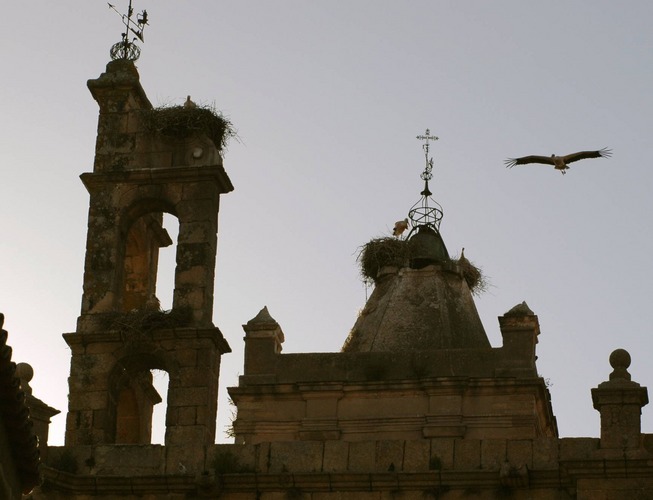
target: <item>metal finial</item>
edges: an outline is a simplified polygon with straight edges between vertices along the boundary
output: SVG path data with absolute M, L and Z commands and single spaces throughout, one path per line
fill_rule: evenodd
M 425 142 L 422 146 L 425 154 L 425 167 L 420 177 L 424 182 L 424 190 L 420 193 L 422 196 L 418 202 L 411 208 L 408 215 L 411 220 L 411 234 L 417 228 L 421 226 L 426 226 L 438 231 L 443 214 L 442 207 L 430 197 L 432 193 L 429 188 L 429 181 L 433 176 L 432 171 L 434 164 L 433 158 L 429 156 L 429 141 L 434 141 L 440 139 L 430 134 L 430 130 L 426 129 L 425 134 L 416 136 L 416 138 Z
M 108 3 L 109 8 L 113 10 L 121 16 L 122 22 L 126 29 L 122 34 L 122 40 L 111 47 L 110 53 L 112 60 L 129 60 L 134 61 L 138 59 L 140 55 L 140 48 L 133 42 L 137 39 L 144 43 L 144 30 L 146 25 L 149 25 L 148 20 L 148 15 L 146 9 L 136 15 L 135 22 L 132 18 L 134 11 L 132 7 L 132 0 L 129 0 L 128 10 L 127 14 L 122 14 L 110 3 Z M 136 35 L 130 40 L 130 34 Z
M 431 180 L 432 176 L 431 172 L 433 167 L 433 159 L 429 157 L 429 140 L 436 140 L 440 139 L 436 136 L 430 135 L 430 130 L 427 128 L 424 135 L 420 135 L 416 136 L 417 139 L 425 141 L 422 147 L 425 153 L 425 158 L 426 164 L 424 172 L 421 174 L 421 178 L 426 181 Z

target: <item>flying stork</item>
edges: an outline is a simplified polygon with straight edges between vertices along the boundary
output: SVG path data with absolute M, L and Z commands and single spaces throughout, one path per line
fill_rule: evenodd
M 550 157 L 533 155 L 517 158 L 510 158 L 505 161 L 507 168 L 511 168 L 516 165 L 521 165 L 531 163 L 537 163 L 553 165 L 556 170 L 560 170 L 563 175 L 569 167 L 568 164 L 580 160 L 590 158 L 606 158 L 610 157 L 612 153 L 610 149 L 604 148 L 596 151 L 584 151 L 573 153 L 563 156 L 558 156 L 553 153 Z

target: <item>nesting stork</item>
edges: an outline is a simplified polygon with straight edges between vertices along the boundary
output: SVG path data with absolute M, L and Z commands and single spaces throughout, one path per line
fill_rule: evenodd
M 197 107 L 196 103 L 191 100 L 191 96 L 189 94 L 183 106 L 185 108 L 195 108 Z
M 392 232 L 393 236 L 398 237 L 400 237 L 403 232 L 408 228 L 408 220 L 406 217 L 404 220 L 398 221 L 394 224 L 394 227 Z
M 604 148 L 596 151 L 584 151 L 568 154 L 564 156 L 558 156 L 553 153 L 550 157 L 533 155 L 517 158 L 512 158 L 505 160 L 506 168 L 511 168 L 516 165 L 521 165 L 531 163 L 536 163 L 553 165 L 556 170 L 560 170 L 562 174 L 566 174 L 566 170 L 569 169 L 568 164 L 579 160 L 591 158 L 606 158 L 610 157 L 612 153 L 610 149 Z

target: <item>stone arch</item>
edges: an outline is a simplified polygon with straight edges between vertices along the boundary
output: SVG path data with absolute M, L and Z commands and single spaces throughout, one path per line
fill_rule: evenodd
M 155 296 L 159 249 L 168 246 L 173 243 L 169 235 L 162 225 L 164 212 L 176 216 L 174 205 L 167 201 L 157 198 L 143 198 L 135 201 L 122 212 L 119 222 L 119 246 L 117 254 L 116 273 L 116 286 L 117 308 L 124 312 L 148 308 L 157 308 L 158 301 Z
M 178 219 L 179 227 L 174 274 L 173 309 L 181 308 L 190 311 L 192 325 L 211 328 L 217 242 L 217 219 L 220 194 L 225 187 L 221 185 L 223 173 L 209 167 L 201 168 L 190 167 L 177 169 L 154 169 L 149 172 L 135 171 L 117 178 L 95 179 L 87 175 L 84 179 L 91 194 L 82 311 L 78 326 L 82 330 L 96 330 L 101 327 L 98 318 L 84 317 L 88 314 L 121 313 L 144 309 L 155 290 L 159 247 L 172 243 L 162 226 L 163 213 L 168 213 Z
M 148 345 L 141 345 L 137 347 L 125 348 L 124 351 L 133 351 L 118 360 L 108 376 L 107 409 L 107 417 L 105 429 L 105 442 L 119 444 L 151 444 L 153 406 L 163 401 L 152 383 L 152 377 L 151 370 L 161 370 L 168 373 L 170 386 L 179 379 L 179 371 L 176 361 L 169 356 L 165 351 Z

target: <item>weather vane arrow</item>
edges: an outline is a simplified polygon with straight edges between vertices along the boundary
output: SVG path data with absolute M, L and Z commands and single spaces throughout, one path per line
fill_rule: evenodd
M 137 39 L 144 43 L 144 30 L 146 25 L 149 25 L 147 11 L 144 10 L 136 15 L 136 20 L 133 19 L 134 11 L 132 7 L 132 0 L 129 1 L 127 14 L 122 14 L 116 9 L 115 5 L 108 3 L 109 8 L 116 12 L 121 18 L 126 30 L 122 35 L 122 40 L 112 46 L 110 53 L 113 60 L 122 59 L 136 61 L 140 55 L 140 48 L 133 43 Z M 130 33 L 136 36 L 130 41 L 129 39 Z

